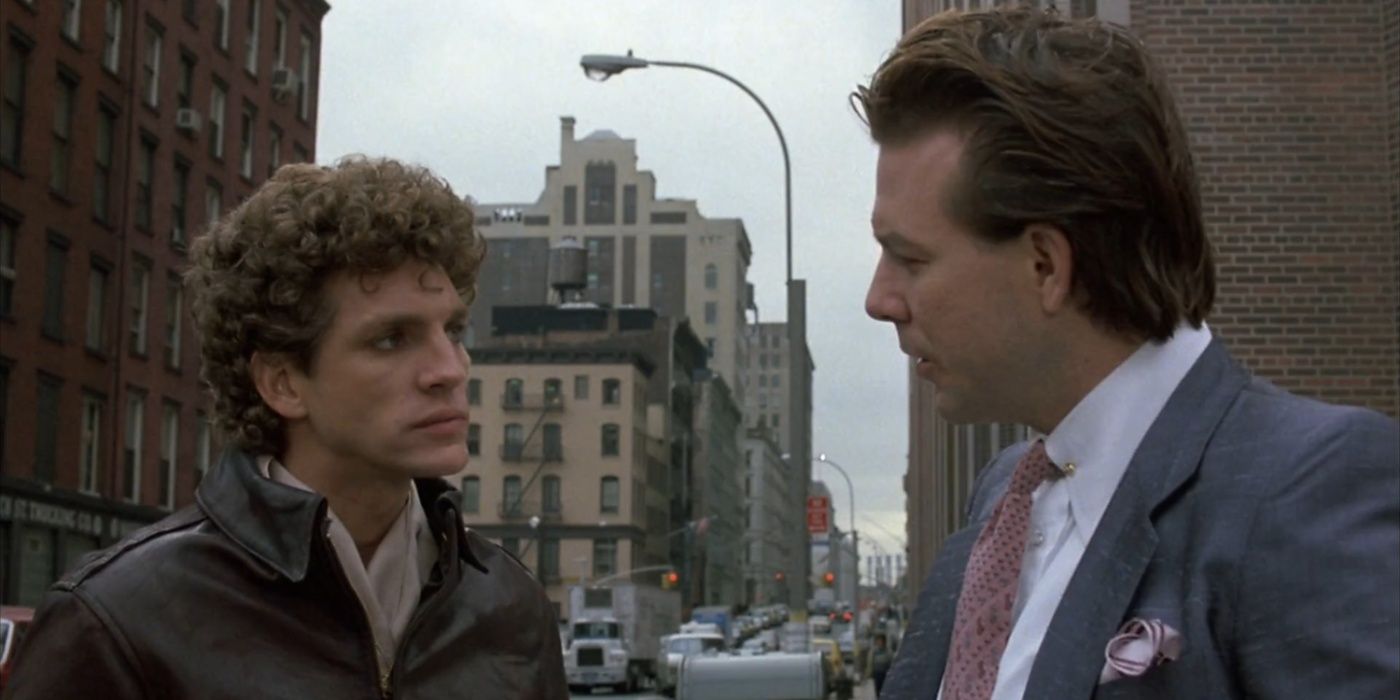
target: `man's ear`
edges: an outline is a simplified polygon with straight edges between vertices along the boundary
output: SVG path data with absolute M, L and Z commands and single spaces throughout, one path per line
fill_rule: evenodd
M 276 413 L 286 419 L 298 419 L 306 416 L 307 410 L 294 382 L 292 374 L 294 370 L 285 356 L 278 354 L 254 352 L 250 360 L 249 369 L 254 385 L 264 402 Z
M 1026 227 L 1025 234 L 1030 247 L 1034 269 L 1036 289 L 1044 312 L 1052 315 L 1064 311 L 1072 304 L 1073 282 L 1073 263 L 1072 246 L 1066 234 L 1060 228 L 1046 224 L 1032 224 Z

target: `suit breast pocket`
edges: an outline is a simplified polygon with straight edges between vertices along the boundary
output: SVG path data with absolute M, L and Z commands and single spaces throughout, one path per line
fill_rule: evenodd
M 1213 700 L 1232 697 L 1226 687 L 1198 654 L 1188 653 L 1179 659 L 1152 668 L 1140 676 L 1123 678 L 1098 685 L 1092 697 L 1096 700 L 1143 700 L 1191 698 L 1195 700 Z

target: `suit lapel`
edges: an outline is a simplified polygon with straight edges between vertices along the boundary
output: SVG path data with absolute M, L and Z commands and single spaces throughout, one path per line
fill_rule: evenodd
M 1104 659 L 1104 647 L 1118 629 L 1158 544 L 1158 537 L 1151 520 L 1152 511 L 1195 473 L 1206 444 L 1226 411 L 1249 380 L 1247 373 L 1235 364 L 1219 340 L 1213 340 L 1173 394 L 1134 455 L 1067 588 L 1040 647 L 1027 685 L 1026 700 L 1061 700 L 1067 698 L 1088 698 L 1093 694 Z

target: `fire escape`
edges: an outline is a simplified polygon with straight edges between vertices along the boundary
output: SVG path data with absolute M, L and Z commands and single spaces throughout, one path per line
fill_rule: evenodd
M 527 479 L 521 482 L 518 474 L 508 477 L 505 492 L 498 506 L 498 514 L 503 522 L 519 522 L 536 516 L 543 522 L 560 520 L 563 499 L 559 492 L 545 493 L 542 487 L 539 498 L 527 498 L 546 465 L 563 461 L 562 428 L 558 422 L 546 420 L 553 414 L 563 413 L 564 407 L 562 382 L 557 379 L 546 380 L 542 394 L 525 393 L 522 379 L 507 380 L 502 399 L 502 408 L 509 420 L 506 429 L 506 438 L 501 447 L 501 460 L 508 468 L 513 465 L 535 465 Z M 523 426 L 527 423 L 531 424 L 527 431 Z

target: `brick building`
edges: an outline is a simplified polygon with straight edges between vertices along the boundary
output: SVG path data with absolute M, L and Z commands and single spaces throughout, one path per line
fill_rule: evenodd
M 1094 16 L 1129 26 L 1159 59 L 1172 81 L 1196 157 L 1206 224 L 1217 254 L 1218 296 L 1209 324 L 1239 359 L 1255 373 L 1288 390 L 1329 401 L 1362 405 L 1400 417 L 1400 107 L 1400 4 L 1392 0 L 1077 0 L 1056 3 L 1040 0 L 1072 16 Z M 986 463 L 985 456 L 1025 432 L 1009 426 L 952 426 L 933 415 L 933 389 L 910 372 L 910 459 L 906 482 L 912 596 L 946 535 L 959 526 L 973 472 Z M 904 30 L 938 11 L 991 6 L 990 0 L 904 0 Z
M 34 605 L 48 583 L 82 555 L 187 503 L 214 450 L 198 379 L 198 357 L 180 281 L 190 238 L 247 195 L 282 163 L 313 160 L 321 20 L 330 7 L 321 0 L 190 0 L 159 2 L 136 0 L 0 1 L 0 25 L 3 29 L 3 111 L 0 115 L 0 488 L 0 601 Z

